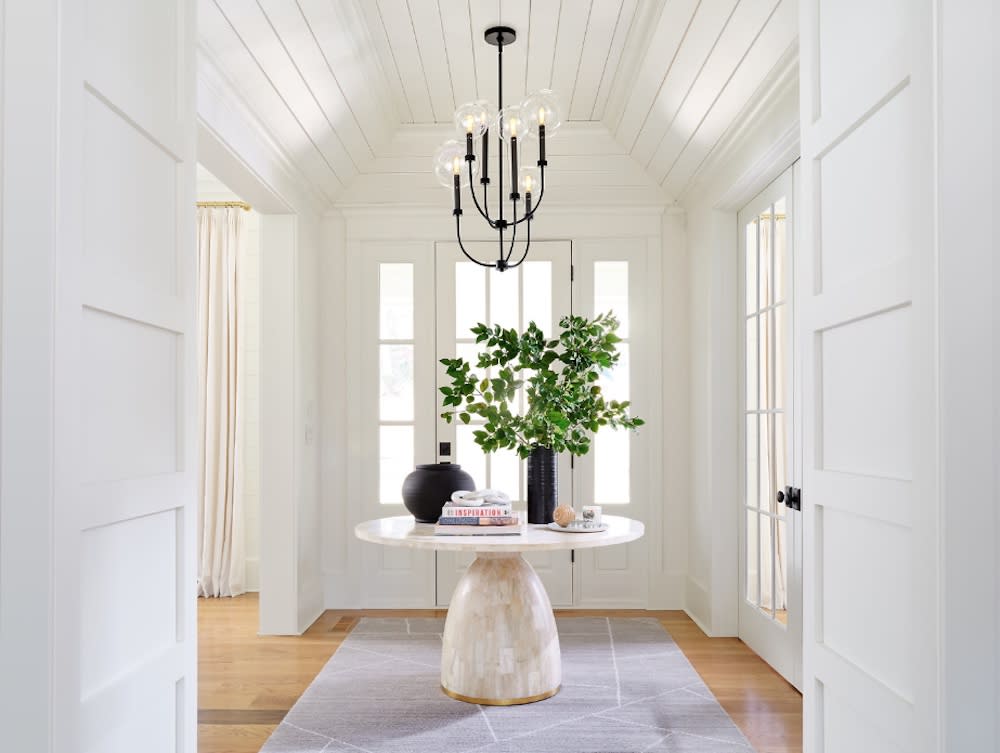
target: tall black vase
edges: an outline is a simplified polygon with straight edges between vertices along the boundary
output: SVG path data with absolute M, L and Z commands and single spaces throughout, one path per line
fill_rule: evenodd
M 528 522 L 535 524 L 547 524 L 553 522 L 553 513 L 558 500 L 558 454 L 548 448 L 539 447 L 533 449 L 527 460 L 527 500 Z

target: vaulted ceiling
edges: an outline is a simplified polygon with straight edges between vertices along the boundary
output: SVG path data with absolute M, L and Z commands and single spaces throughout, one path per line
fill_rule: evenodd
M 199 0 L 199 65 L 210 67 L 246 105 L 288 162 L 326 203 L 432 203 L 442 198 L 429 168 L 435 144 L 451 136 L 452 113 L 456 105 L 479 97 L 496 101 L 496 50 L 483 41 L 483 29 L 501 23 L 517 29 L 518 40 L 504 52 L 504 101 L 518 102 L 526 92 L 549 87 L 559 93 L 568 121 L 550 146 L 550 180 L 557 200 L 576 201 L 597 186 L 621 203 L 666 203 L 682 195 L 736 122 L 751 109 L 796 44 L 797 3 L 790 0 Z

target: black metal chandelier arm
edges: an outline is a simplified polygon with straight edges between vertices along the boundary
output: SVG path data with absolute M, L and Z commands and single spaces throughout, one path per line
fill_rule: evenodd
M 484 212 L 483 206 L 480 204 L 475 192 L 472 168 L 472 162 L 468 160 L 469 180 L 469 189 L 475 206 L 482 217 L 487 221 L 491 228 L 496 229 L 498 224 L 488 215 L 488 204 Z M 483 184 L 484 196 L 483 203 L 486 204 L 486 184 Z
M 456 221 L 456 235 L 458 244 L 463 254 L 471 261 L 480 266 L 487 267 L 493 267 L 494 264 L 484 263 L 474 258 L 465 248 L 461 238 L 460 227 L 460 215 L 456 215 L 455 219 Z
M 510 224 L 511 230 L 511 236 L 510 245 L 506 254 L 503 258 L 505 262 L 509 262 L 513 252 L 517 235 L 517 219 L 516 221 L 518 200 L 519 199 L 515 198 L 512 201 L 513 207 L 512 220 Z
M 514 224 L 519 224 L 531 219 L 541 204 L 544 197 L 545 190 L 544 171 L 544 167 L 542 165 L 540 175 L 540 190 L 537 202 L 528 213 Z
M 525 260 L 529 251 L 531 242 L 531 234 L 530 230 L 531 226 L 529 221 L 527 228 L 527 233 L 526 244 L 523 252 L 518 262 L 508 265 L 508 269 L 515 268 L 521 265 Z

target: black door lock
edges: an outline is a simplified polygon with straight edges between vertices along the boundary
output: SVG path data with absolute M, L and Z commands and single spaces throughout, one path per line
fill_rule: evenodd
M 786 486 L 784 491 L 779 490 L 777 493 L 777 502 L 780 504 L 784 503 L 789 508 L 795 510 L 801 510 L 801 489 L 794 487 Z

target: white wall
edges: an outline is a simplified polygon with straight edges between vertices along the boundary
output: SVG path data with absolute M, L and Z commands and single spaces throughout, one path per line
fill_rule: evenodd
M 738 439 L 740 428 L 738 388 L 740 350 L 737 306 L 739 301 L 737 211 L 798 157 L 798 123 L 797 56 L 792 48 L 753 99 L 753 109 L 742 114 L 720 146 L 712 163 L 705 166 L 691 191 L 683 198 L 688 256 L 690 393 L 690 490 L 687 507 L 688 536 L 685 599 L 686 610 L 705 632 L 714 636 L 736 635 L 738 598 L 738 518 L 740 507 Z
M 244 520 L 245 586 L 247 591 L 259 591 L 260 511 L 260 453 L 259 432 L 260 398 L 259 367 L 260 351 L 259 311 L 260 303 L 259 253 L 260 239 L 260 218 L 258 212 L 252 210 L 246 213 L 245 237 L 240 263 L 240 307 L 241 319 L 239 324 L 240 408 L 243 413 L 240 434 L 237 439 L 243 468 L 242 475 L 244 486 L 242 492 Z M 196 197 L 198 201 L 239 201 L 243 200 L 200 164 L 197 171 Z

